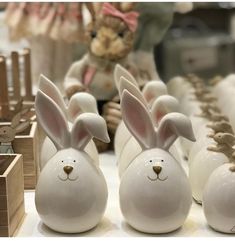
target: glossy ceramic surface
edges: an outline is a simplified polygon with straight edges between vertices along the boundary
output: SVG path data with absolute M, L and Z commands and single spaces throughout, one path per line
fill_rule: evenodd
M 71 148 L 70 149 L 59 151 L 46 165 L 42 171 L 39 178 L 35 192 L 35 201 L 36 207 L 41 219 L 47 226 L 56 231 L 66 233 L 77 233 L 86 231 L 96 226 L 101 219 L 105 210 L 108 195 L 106 182 L 102 173 L 91 161 L 87 154 Z M 69 171 L 66 172 L 66 166 Z
M 135 158 L 133 162 L 127 169 L 121 179 L 119 194 L 120 194 L 120 205 L 122 213 L 128 223 L 134 228 L 142 232 L 151 233 L 166 233 L 177 229 L 182 226 L 188 214 L 192 201 L 191 191 L 188 179 L 179 163 L 167 152 L 161 149 L 151 149 L 143 152 Z
M 216 152 L 207 151 L 205 146 L 205 148 L 200 151 L 195 157 L 194 159 L 189 166 L 189 178 L 192 190 L 193 196 L 193 197 L 197 202 L 201 203 L 202 201 L 202 197 L 203 191 L 208 180 L 208 179 L 215 169 L 220 166 L 229 161 L 227 157 L 222 153 Z
M 235 171 L 231 172 L 230 169 L 231 166 L 234 166 L 234 164 L 228 163 L 217 168 L 211 175 L 208 181 L 203 194 L 203 208 L 205 216 L 209 225 L 214 229 L 220 232 L 231 233 L 235 234 Z

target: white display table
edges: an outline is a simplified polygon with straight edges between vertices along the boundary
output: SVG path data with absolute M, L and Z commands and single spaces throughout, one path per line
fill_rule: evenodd
M 116 158 L 112 152 L 100 155 L 100 164 L 108 185 L 109 196 L 107 204 L 107 208 L 103 220 L 97 227 L 90 231 L 82 234 L 66 235 L 54 232 L 45 226 L 41 221 L 35 208 L 34 199 L 34 191 L 25 191 L 25 203 L 26 215 L 22 225 L 17 234 L 18 237 L 33 237 L 72 236 L 86 236 L 90 237 L 103 236 L 152 236 L 150 235 L 141 233 L 136 231 L 126 224 L 122 216 L 119 206 L 119 197 L 118 193 L 119 187 L 119 181 L 116 163 Z M 201 206 L 193 202 L 193 204 L 189 215 L 185 223 L 182 228 L 174 232 L 164 235 L 159 235 L 162 236 L 178 237 L 189 236 L 207 236 L 216 237 L 224 236 L 231 237 L 232 235 L 221 234 L 211 229 L 207 224 Z M 187 167 L 187 163 L 182 160 L 184 167 Z

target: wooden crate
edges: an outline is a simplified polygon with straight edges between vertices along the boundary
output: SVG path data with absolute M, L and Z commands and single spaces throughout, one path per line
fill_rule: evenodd
M 24 188 L 23 167 L 23 159 L 22 155 L 17 154 L 10 154 L 8 155 L 0 154 L 0 237 L 9 237 L 14 236 L 23 220 L 25 214 L 24 199 Z
M 24 155 L 23 156 L 23 160 L 24 180 L 24 188 L 27 189 L 35 189 L 35 188 L 37 181 L 39 168 L 38 161 L 39 154 L 38 135 L 37 124 L 36 122 L 32 122 L 29 127 L 23 132 L 16 136 L 13 142 L 13 148 L 15 153 Z M 0 126 L 3 126 L 10 125 L 10 123 L 0 123 Z

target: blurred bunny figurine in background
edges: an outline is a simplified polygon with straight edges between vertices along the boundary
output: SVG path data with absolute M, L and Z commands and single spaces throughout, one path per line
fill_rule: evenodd
M 121 211 L 128 224 L 137 230 L 148 233 L 167 233 L 175 230 L 182 226 L 189 212 L 192 201 L 192 195 L 189 181 L 184 171 L 181 166 L 168 151 L 171 146 L 178 137 L 182 136 L 192 141 L 196 141 L 194 135 L 191 122 L 188 117 L 180 113 L 171 113 L 167 114 L 161 119 L 157 128 L 153 126 L 152 120 L 147 109 L 136 97 L 126 90 L 124 90 L 121 100 L 121 109 L 124 122 L 131 133 L 139 143 L 142 148 L 142 152 L 135 157 L 122 176 L 119 191 Z
M 12 142 L 17 134 L 22 132 L 29 127 L 30 123 L 28 120 L 21 123 L 20 123 L 22 115 L 29 111 L 27 110 L 29 109 L 24 109 L 18 113 L 12 118 L 11 125 L 9 126 L 4 126 L 0 128 L 0 153 L 4 153 L 2 154 L 9 153 L 14 153 L 13 147 L 12 146 Z
M 57 104 L 49 97 L 39 90 L 38 90 L 35 103 L 35 108 L 38 121 L 48 136 L 56 147 L 57 152 L 46 164 L 42 170 L 39 177 L 35 192 L 35 204 L 39 215 L 44 223 L 53 230 L 64 233 L 78 233 L 87 231 L 93 228 L 99 223 L 103 216 L 106 206 L 108 195 L 107 185 L 102 172 L 86 153 L 84 149 L 93 137 L 97 138 L 105 142 L 109 142 L 109 138 L 105 121 L 102 117 L 94 113 L 83 113 L 76 118 L 71 128 L 69 128 L 65 114 Z

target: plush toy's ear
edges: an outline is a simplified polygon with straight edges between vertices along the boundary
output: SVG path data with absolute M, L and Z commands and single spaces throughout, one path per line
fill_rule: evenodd
M 162 95 L 164 95 L 168 94 L 166 85 L 161 81 L 158 81 L 155 80 L 147 82 L 142 91 L 144 97 L 149 104 L 150 104 L 158 97 Z
M 121 99 L 122 94 L 125 89 L 134 96 L 147 108 L 148 105 L 144 97 L 143 96 L 142 92 L 139 89 L 139 88 L 134 85 L 130 82 L 124 77 L 122 76 L 120 79 L 120 83 L 119 94 Z
M 96 100 L 92 95 L 84 92 L 79 92 L 81 93 L 77 93 L 72 96 L 69 102 L 68 109 L 68 117 L 71 122 L 74 122 L 78 115 L 79 115 L 82 113 L 86 113 L 86 112 L 90 113 L 94 113 L 98 114 L 98 112 Z
M 121 100 L 121 110 L 123 118 L 123 120 L 126 126 L 131 133 L 136 139 L 139 143 L 143 149 L 148 149 L 152 147 L 156 144 L 156 135 L 154 127 L 148 110 L 136 97 L 126 90 L 124 90 Z
M 76 119 L 73 126 L 71 133 L 71 141 L 72 147 L 77 149 L 80 150 L 84 150 L 84 149 L 90 140 L 94 137 L 102 141 L 107 143 L 110 141 L 105 120 L 100 116 L 96 114 L 92 113 L 84 113 L 79 116 Z
M 15 131 L 16 135 L 18 133 L 20 133 L 27 129 L 30 125 L 30 121 L 27 121 L 23 122 L 16 126 Z
M 70 135 L 67 120 L 63 112 L 55 102 L 49 97 L 41 91 L 39 90 L 37 93 L 35 103 L 35 108 L 37 119 L 39 123 L 48 136 L 53 142 L 56 146 L 57 150 L 66 148 L 70 146 Z
M 181 136 L 188 139 L 192 141 L 196 141 L 195 138 L 193 131 L 191 122 L 189 118 L 184 115 L 180 113 L 169 113 L 164 116 L 160 122 L 159 125 L 157 133 L 157 145 L 158 147 L 163 149 L 168 150 L 170 147 L 179 136 Z
M 116 87 L 119 91 L 120 82 L 120 78 L 123 77 L 125 78 L 131 83 L 138 88 L 138 84 L 134 77 L 133 78 L 132 74 L 119 64 L 116 64 L 114 71 L 114 76 Z
M 48 78 L 41 74 L 39 80 L 39 90 L 40 90 L 45 94 L 51 98 L 60 108 L 65 114 L 66 116 L 67 108 L 64 101 L 62 96 L 57 86 L 53 83 Z
M 174 112 L 179 112 L 179 103 L 177 99 L 169 95 L 163 95 L 159 97 L 153 102 L 151 109 L 151 113 L 153 121 L 155 125 L 158 125 L 160 121 L 167 113 Z

